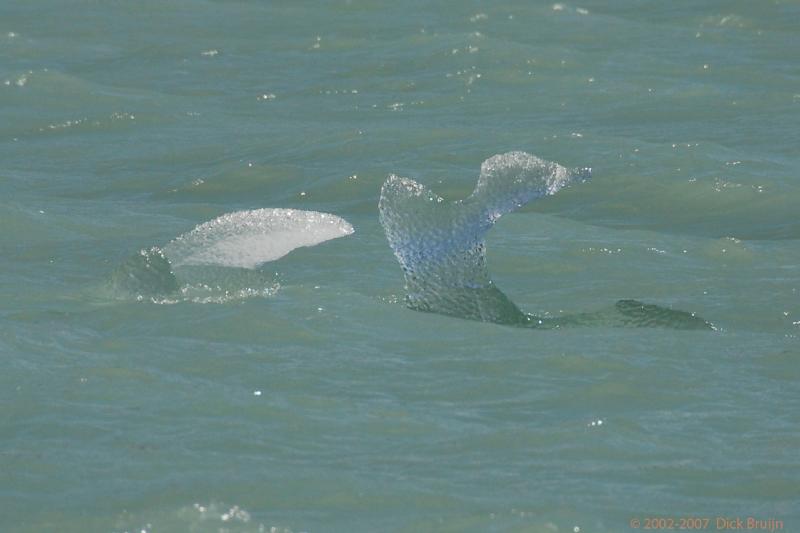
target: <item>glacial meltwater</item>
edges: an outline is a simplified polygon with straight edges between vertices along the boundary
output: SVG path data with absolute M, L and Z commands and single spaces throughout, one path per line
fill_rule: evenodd
M 613 533 L 648 529 L 800 531 L 800 2 L 794 0 L 620 1 L 381 1 L 146 0 L 135 2 L 72 0 L 0 1 L 0 488 L 0 532 L 450 532 Z

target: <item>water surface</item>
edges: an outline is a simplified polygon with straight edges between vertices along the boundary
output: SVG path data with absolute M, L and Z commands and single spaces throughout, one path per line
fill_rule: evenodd
M 782 519 L 788 532 L 800 528 L 800 346 L 800 189 L 797 178 L 800 119 L 800 4 L 794 1 L 618 2 L 380 2 L 145 1 L 137 3 L 41 0 L 0 4 L 0 355 L 0 529 L 7 531 L 356 531 L 626 531 L 633 516 L 734 516 Z M 718 331 L 590 327 L 537 331 L 417 312 L 403 305 L 403 276 L 378 222 L 380 186 L 391 172 L 414 179 L 451 201 L 470 195 L 484 159 L 518 149 L 570 167 L 593 167 L 593 178 L 503 217 L 487 237 L 489 272 L 520 309 L 544 317 L 590 312 L 626 298 L 695 313 L 713 323 Z M 254 271 L 232 268 L 205 272 L 185 297 L 168 302 L 119 290 L 111 281 L 117 268 L 140 250 L 164 245 L 206 221 L 234 210 L 288 208 L 334 213 L 354 225 L 355 234 L 291 253 Z

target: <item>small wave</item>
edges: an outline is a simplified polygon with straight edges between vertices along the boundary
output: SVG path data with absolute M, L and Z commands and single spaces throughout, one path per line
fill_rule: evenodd
M 223 531 L 233 533 L 291 533 L 297 531 L 284 526 L 265 523 L 255 520 L 249 511 L 239 505 L 231 505 L 213 501 L 208 503 L 198 502 L 175 509 L 159 509 L 142 512 L 124 511 L 113 518 L 113 526 L 109 530 L 115 533 L 132 532 L 150 533 L 160 531 L 184 531 L 217 533 Z

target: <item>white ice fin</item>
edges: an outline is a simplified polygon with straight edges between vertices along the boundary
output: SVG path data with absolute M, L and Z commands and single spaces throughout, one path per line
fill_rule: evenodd
M 163 248 L 173 266 L 192 265 L 212 265 L 252 269 L 261 264 L 281 258 L 296 248 L 313 246 L 329 240 L 352 234 L 354 230 L 352 225 L 338 216 L 326 213 L 291 209 L 269 208 L 229 213 L 207 222 L 176 238 Z

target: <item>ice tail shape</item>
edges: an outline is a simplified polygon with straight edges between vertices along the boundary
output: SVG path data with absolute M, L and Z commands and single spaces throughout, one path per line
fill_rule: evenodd
M 484 236 L 499 217 L 514 210 L 539 197 L 554 194 L 573 181 L 589 179 L 590 169 L 570 169 L 523 152 L 510 152 L 493 156 L 483 163 L 475 190 L 466 200 L 448 202 L 414 180 L 391 175 L 383 185 L 379 203 L 379 217 L 390 245 L 404 272 L 407 303 L 412 309 L 482 321 L 536 328 L 588 325 L 671 327 L 683 329 L 707 329 L 711 326 L 703 320 L 686 313 L 624 299 L 609 310 L 555 318 L 539 318 L 524 313 L 493 283 L 487 271 Z

